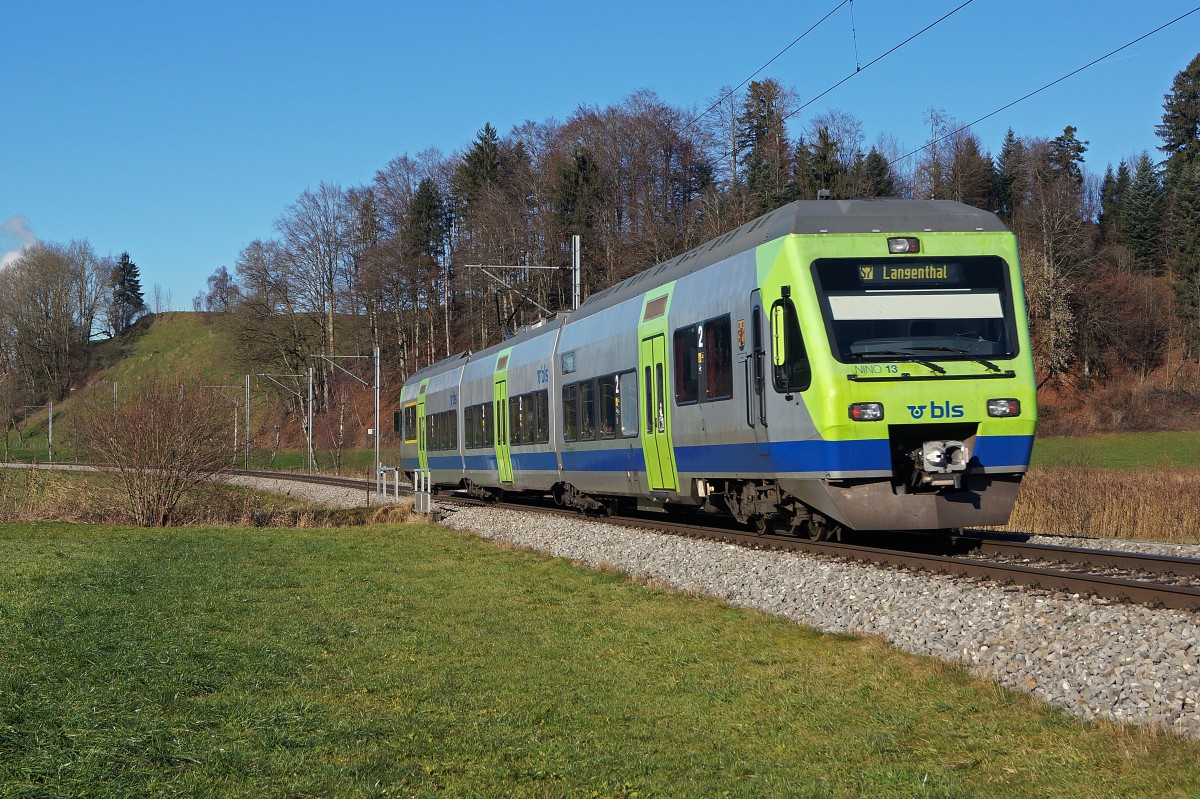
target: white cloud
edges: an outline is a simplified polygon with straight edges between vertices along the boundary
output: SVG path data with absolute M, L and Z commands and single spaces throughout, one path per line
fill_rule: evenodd
M 6 267 L 17 259 L 25 248 L 35 243 L 38 239 L 30 227 L 27 219 L 20 215 L 15 215 L 4 221 L 0 226 L 0 269 Z

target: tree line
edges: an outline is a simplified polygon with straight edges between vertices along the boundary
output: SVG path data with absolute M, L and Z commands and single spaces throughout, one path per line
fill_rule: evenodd
M 139 270 L 127 252 L 117 256 L 98 256 L 88 240 L 74 240 L 64 245 L 38 242 L 22 250 L 18 257 L 0 272 L 0 412 L 5 414 L 5 431 L 15 428 L 25 406 L 41 405 L 65 397 L 79 377 L 86 372 L 94 339 L 116 337 L 129 329 L 147 310 L 142 291 Z
M 1096 175 L 1085 168 L 1088 141 L 1069 123 L 1055 136 L 1007 134 L 994 151 L 940 108 L 927 110 L 931 144 L 909 159 L 895 138 L 884 131 L 869 144 L 860 119 L 835 109 L 798 123 L 796 93 L 772 78 L 751 82 L 742 90 L 721 89 L 704 115 L 666 104 L 651 91 L 638 91 L 613 106 L 581 106 L 564 121 L 522 122 L 503 135 L 486 122 L 465 151 L 446 154 L 434 148 L 393 158 L 367 184 L 345 187 L 323 181 L 282 210 L 271 234 L 244 247 L 231 269 L 218 267 L 192 303 L 231 326 L 245 362 L 284 374 L 302 374 L 316 355 L 361 353 L 380 346 L 393 384 L 425 365 L 458 351 L 481 349 L 542 315 L 538 307 L 569 308 L 569 273 L 521 269 L 526 266 L 569 266 L 571 234 L 581 234 L 584 297 L 795 199 L 894 197 L 956 200 L 996 212 L 1018 236 L 1040 382 L 1049 394 L 1071 395 L 1157 381 L 1167 390 L 1196 392 L 1200 363 L 1200 54 L 1177 75 L 1165 95 L 1158 153 L 1138 153 Z M 500 266 L 514 290 L 501 290 L 472 265 Z M 323 360 L 319 397 L 329 408 L 335 375 Z

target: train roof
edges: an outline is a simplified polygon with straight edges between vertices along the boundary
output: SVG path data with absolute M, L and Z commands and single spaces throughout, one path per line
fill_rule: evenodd
M 421 379 L 464 365 L 470 361 L 542 334 L 568 320 L 576 320 L 640 295 L 655 286 L 679 279 L 720 261 L 786 235 L 805 234 L 960 232 L 1004 232 L 1008 230 L 994 214 L 954 201 L 928 200 L 868 199 L 851 200 L 795 201 L 748 222 L 738 228 L 592 295 L 576 311 L 561 313 L 502 342 L 475 353 L 461 352 L 425 367 L 410 376 L 407 382 Z
M 563 312 L 533 325 L 524 328 L 515 335 L 485 349 L 473 352 L 465 351 L 457 353 L 425 367 L 412 374 L 405 382 L 423 379 L 465 365 L 478 359 L 538 336 L 561 325 L 570 316 L 570 312 Z
M 572 314 L 573 318 L 582 318 L 641 294 L 655 286 L 679 279 L 727 258 L 752 249 L 769 241 L 791 234 L 811 234 L 947 232 L 1004 232 L 1008 230 L 994 214 L 954 201 L 928 200 L 870 199 L 848 200 L 795 201 L 748 222 L 740 227 L 593 295 Z

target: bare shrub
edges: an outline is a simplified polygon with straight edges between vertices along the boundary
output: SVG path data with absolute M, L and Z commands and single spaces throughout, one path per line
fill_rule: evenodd
M 91 462 L 110 466 L 122 487 L 133 522 L 145 526 L 164 526 L 176 522 L 174 516 L 181 500 L 187 493 L 211 480 L 228 460 L 228 450 L 223 421 L 226 415 L 215 394 L 202 390 L 197 380 L 183 385 L 155 377 L 148 379 L 134 391 L 125 393 L 118 409 L 99 401 L 88 407 L 76 422 L 76 438 L 81 451 Z

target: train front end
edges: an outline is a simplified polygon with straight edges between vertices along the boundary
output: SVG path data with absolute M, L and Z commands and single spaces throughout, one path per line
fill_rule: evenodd
M 801 390 L 784 390 L 804 424 L 823 445 L 823 463 L 780 465 L 780 488 L 835 522 L 859 530 L 905 529 L 928 530 L 1006 523 L 1031 454 L 1037 411 L 1034 374 L 1015 237 L 996 221 L 991 229 L 957 230 L 926 229 L 786 237 L 763 262 L 764 294 L 778 297 L 771 314 L 775 378 L 810 383 Z M 807 373 L 796 372 L 797 349 L 807 360 Z

